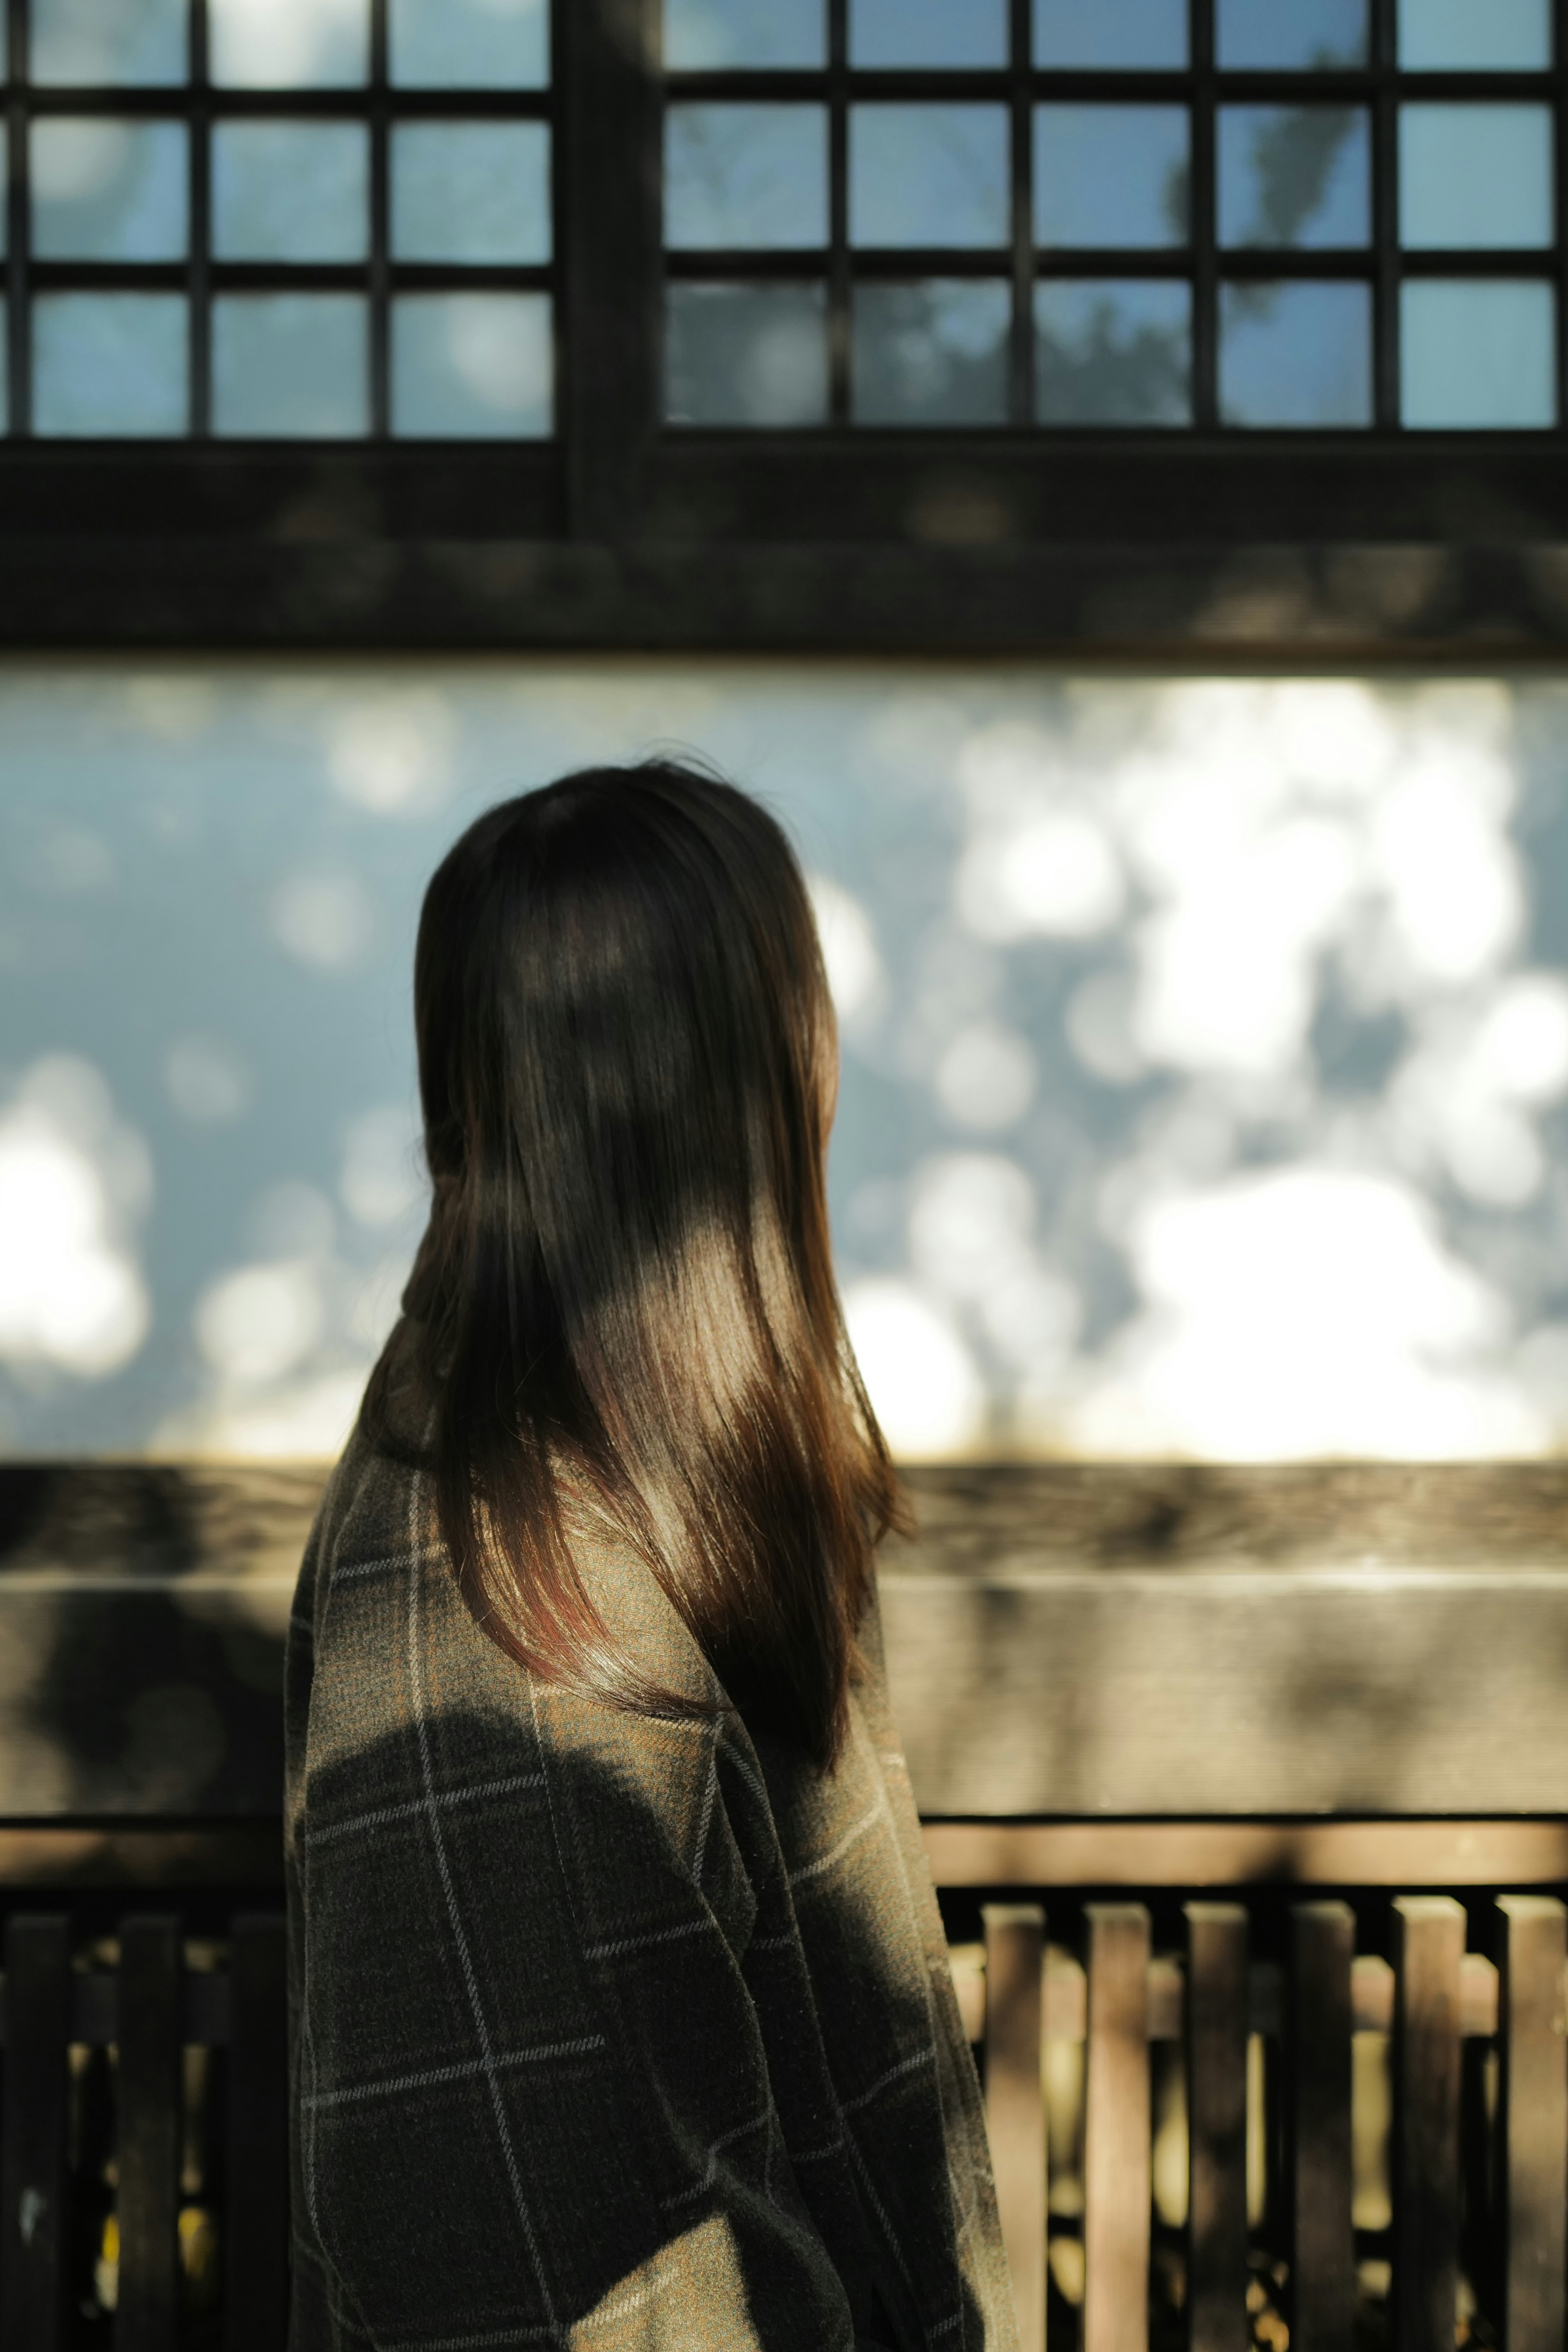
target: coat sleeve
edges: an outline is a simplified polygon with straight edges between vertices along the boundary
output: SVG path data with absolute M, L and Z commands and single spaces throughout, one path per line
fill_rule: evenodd
M 444 1567 L 415 1548 L 333 1571 L 319 1601 L 293 1881 L 300 1954 L 296 2114 L 299 2256 L 315 2275 L 309 2352 L 341 2347 L 578 2347 L 588 2352 L 869 2352 L 879 2330 L 856 2310 L 802 2200 L 782 2143 L 747 1964 L 757 1903 L 725 1811 L 712 1727 L 629 1717 L 530 1684 L 473 1625 Z

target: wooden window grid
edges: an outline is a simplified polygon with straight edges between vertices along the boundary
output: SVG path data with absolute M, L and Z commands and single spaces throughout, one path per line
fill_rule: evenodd
M 1356 91 L 1381 115 L 1373 246 L 1354 262 L 1379 283 L 1376 430 L 1229 432 L 1214 424 L 1213 295 L 1222 260 L 1206 237 L 1194 247 L 1199 420 L 1190 431 L 1032 426 L 1028 299 L 1040 266 L 1027 232 L 1032 106 L 1065 85 L 1017 66 L 997 82 L 1013 113 L 1011 246 L 996 259 L 1012 287 L 1011 424 L 992 429 L 859 429 L 847 421 L 849 291 L 862 266 L 843 236 L 843 140 L 850 90 L 840 4 L 834 63 L 835 233 L 826 265 L 833 321 L 833 419 L 814 431 L 692 429 L 663 425 L 658 0 L 555 0 L 549 91 L 465 98 L 387 88 L 383 0 L 375 0 L 375 75 L 362 92 L 197 93 L 192 121 L 251 110 L 369 119 L 376 144 L 373 253 L 354 281 L 376 292 L 374 423 L 387 423 L 385 299 L 390 287 L 446 283 L 387 254 L 385 144 L 393 117 L 507 112 L 552 124 L 555 258 L 547 270 L 505 272 L 507 284 L 549 287 L 556 301 L 557 434 L 550 441 L 402 442 L 381 430 L 355 442 L 0 440 L 0 642 L 26 646 L 713 650 L 1105 656 L 1216 665 L 1447 657 L 1483 644 L 1488 658 L 1555 654 L 1568 640 L 1568 488 L 1560 432 L 1398 432 L 1389 421 L 1397 368 L 1395 274 L 1448 268 L 1445 257 L 1396 255 L 1391 241 L 1391 0 L 1379 0 L 1378 63 L 1354 74 L 1312 75 L 1314 98 Z M 25 415 L 28 286 L 76 282 L 76 265 L 28 264 L 17 127 L 28 110 L 167 111 L 167 96 L 132 90 L 27 93 L 12 79 L 8 385 Z M 1225 271 L 1322 272 L 1338 257 L 1227 255 Z M 203 251 L 204 130 L 192 147 L 193 254 Z M 196 322 L 232 266 L 190 263 Z M 201 332 L 193 335 L 193 415 L 211 420 Z M 1137 96 L 1141 78 L 1072 76 L 1072 89 Z M 1212 163 L 1198 142 L 1194 202 L 1212 215 Z M 1190 76 L 1203 120 L 1214 68 L 1199 47 Z M 1467 275 L 1509 269 L 1509 256 L 1468 254 Z M 1559 58 L 1568 56 L 1568 0 L 1553 0 Z M 1568 171 L 1557 189 L 1560 252 L 1567 244 Z M 5 0 L 15 67 L 23 0 Z M 1021 58 L 1022 0 L 1011 0 L 1015 58 Z M 1442 75 L 1443 96 L 1464 95 L 1472 78 Z M 892 92 L 912 78 L 876 76 L 862 86 Z M 963 257 L 943 252 L 941 275 L 962 275 Z M 900 276 L 936 257 L 898 254 Z M 1489 94 L 1513 92 L 1510 78 L 1485 76 Z M 962 78 L 916 76 L 923 91 Z M 1562 68 L 1547 79 L 1561 116 Z

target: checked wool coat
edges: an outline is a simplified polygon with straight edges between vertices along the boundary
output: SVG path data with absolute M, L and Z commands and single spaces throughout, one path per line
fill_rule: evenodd
M 982 2118 L 907 1780 L 886 1705 L 874 1619 L 845 1756 L 828 1778 L 721 1711 L 700 1722 L 633 1717 L 533 1680 L 478 1631 L 459 1594 L 419 1475 L 377 1453 L 358 1433 L 334 1475 L 308 1549 L 290 1628 L 287 1706 L 294 2211 L 293 2352 L 459 2352 L 516 2346 L 616 2352 L 1017 2352 Z M 664 1685 L 723 1706 L 709 1666 L 645 1567 L 587 1523 L 573 1538 L 602 1614 Z

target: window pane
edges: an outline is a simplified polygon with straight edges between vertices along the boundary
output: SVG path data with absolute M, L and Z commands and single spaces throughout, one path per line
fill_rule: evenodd
M 550 299 L 547 295 L 475 292 L 400 297 L 392 307 L 392 429 L 401 435 L 465 437 L 544 437 L 553 425 L 553 343 Z
M 1545 282 L 1426 280 L 1406 283 L 1401 293 L 1402 420 L 1406 426 L 1464 429 L 1552 427 L 1557 422 L 1555 372 L 1556 316 L 1554 289 Z
M 1367 0 L 1293 0 L 1282 6 L 1280 0 L 1218 0 L 1216 30 L 1218 63 L 1225 69 L 1297 69 L 1361 65 L 1367 59 Z
M 357 436 L 367 433 L 369 422 L 366 305 L 360 297 L 332 293 L 219 297 L 213 304 L 213 427 L 220 434 L 272 437 Z
M 979 104 L 887 104 L 856 106 L 851 112 L 849 208 L 851 242 L 864 247 L 988 247 L 1008 243 L 1009 214 L 1008 117 L 1003 106 Z
M 389 0 L 390 79 L 397 87 L 540 88 L 549 80 L 548 0 Z
M 744 103 L 674 105 L 667 110 L 665 144 L 665 241 L 674 249 L 738 247 L 783 248 L 825 245 L 828 230 L 826 114 L 822 107 Z
M 1322 283 L 1229 285 L 1221 290 L 1219 363 L 1220 411 L 1225 423 L 1248 426 L 1362 427 L 1372 422 L 1370 289 L 1363 285 Z
M 719 68 L 811 68 L 826 64 L 826 0 L 665 0 L 664 35 L 665 66 L 672 69 L 696 70 Z
M 1009 404 L 1009 336 L 1011 310 L 1010 289 L 1006 283 L 971 280 L 930 280 L 905 284 L 865 284 L 855 289 L 853 299 L 853 411 L 856 423 L 873 425 L 998 425 L 1007 422 Z
M 1009 47 L 1006 0 L 850 0 L 850 56 L 852 66 L 862 68 L 993 68 L 1008 64 Z
M 1040 284 L 1035 292 L 1037 415 L 1041 424 L 1186 425 L 1191 419 L 1191 295 L 1186 283 L 1124 280 L 1077 280 Z
M 33 0 L 30 28 L 30 78 L 38 85 L 148 85 L 183 83 L 187 76 L 187 0 Z
M 1189 169 L 1189 117 L 1186 107 L 1149 105 L 1055 105 L 1040 106 L 1035 113 L 1034 215 L 1036 241 L 1043 247 L 1169 247 L 1185 243 L 1188 235 Z
M 826 298 L 821 286 L 674 285 L 668 289 L 666 317 L 666 416 L 672 423 L 705 425 L 797 426 L 821 424 L 829 415 Z
M 1097 68 L 1135 69 L 1181 69 L 1188 62 L 1188 13 L 1186 0 L 1033 0 L 1034 62 L 1044 68 Z
M 33 250 L 41 258 L 149 261 L 181 258 L 187 250 L 187 132 L 183 123 L 137 122 L 86 118 L 55 118 L 34 122 L 29 142 Z
M 360 260 L 368 250 L 368 132 L 361 124 L 259 121 L 220 122 L 213 131 L 213 213 L 214 254 L 224 259 L 311 261 Z
M 1263 106 L 1229 107 L 1219 110 L 1218 149 L 1218 208 L 1219 240 L 1225 247 L 1317 247 L 1364 246 L 1370 239 L 1371 184 L 1369 116 L 1363 109 L 1309 106 L 1285 108 Z
M 117 293 L 64 293 L 37 297 L 33 305 L 33 421 L 35 432 L 46 436 L 175 436 L 188 430 L 188 322 L 185 300 L 179 295 Z
M 1407 69 L 1545 70 L 1552 63 L 1550 0 L 1399 0 L 1399 62 Z
M 541 122 L 474 123 L 425 122 L 395 126 L 392 144 L 392 249 L 397 259 L 481 263 L 543 263 L 550 257 L 549 128 Z
M 1495 104 L 1433 103 L 1401 106 L 1399 170 L 1401 242 L 1412 249 L 1545 247 L 1552 242 L 1553 175 L 1552 116 L 1547 106 Z
M 355 87 L 366 83 L 369 65 L 369 0 L 208 0 L 211 70 L 214 84 L 231 87 Z

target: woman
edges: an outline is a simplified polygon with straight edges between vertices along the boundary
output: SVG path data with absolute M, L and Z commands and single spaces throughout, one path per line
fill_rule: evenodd
M 293 2347 L 580 2346 L 600 2352 L 1009 2351 L 1015 2340 L 978 2100 L 883 1683 L 872 1549 L 898 1509 L 894 1475 L 846 1343 L 830 1264 L 823 1162 L 838 1079 L 835 1033 L 808 898 L 780 829 L 734 787 L 676 765 L 581 773 L 489 812 L 461 838 L 429 886 L 415 954 L 415 1014 L 433 1211 L 403 1305 L 312 1535 L 291 1625 L 287 1706 L 296 2246 Z

